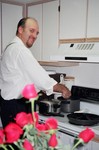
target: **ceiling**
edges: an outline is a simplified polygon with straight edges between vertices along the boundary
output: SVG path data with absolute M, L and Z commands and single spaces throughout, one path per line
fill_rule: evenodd
M 18 2 L 22 3 L 20 2 L 25 3 L 34 2 L 38 2 L 39 1 L 39 2 L 43 0 L 9 0 L 10 1 L 14 2 Z M 3 0 L 2 1 L 3 3 Z
M 32 2 L 38 2 L 40 0 L 11 0 L 14 1 L 27 3 Z
M 5 1 L 8 1 L 9 2 L 31 3 L 31 2 L 46 2 L 49 1 L 49 0 L 0 0 L 1 1 L 3 2 L 3 1 L 5 2 Z M 51 1 L 51 0 L 50 0 Z M 53 1 L 53 0 L 52 1 Z

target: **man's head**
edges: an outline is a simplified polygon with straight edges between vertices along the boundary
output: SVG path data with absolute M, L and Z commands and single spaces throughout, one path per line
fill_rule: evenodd
M 17 28 L 16 35 L 22 40 L 26 47 L 30 48 L 30 46 L 31 48 L 36 39 L 38 34 L 39 34 L 39 28 L 37 20 L 33 18 L 29 17 L 25 18 L 22 18 L 19 22 L 17 26 Z

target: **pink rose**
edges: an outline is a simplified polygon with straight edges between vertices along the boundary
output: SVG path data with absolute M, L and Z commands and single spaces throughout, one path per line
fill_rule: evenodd
M 45 131 L 46 129 L 46 128 L 45 124 L 39 124 L 39 122 L 36 126 L 36 127 L 38 130 L 39 131 Z
M 22 92 L 23 97 L 27 98 L 25 99 L 37 98 L 38 96 L 38 95 L 34 86 L 34 84 L 29 84 L 25 86 Z
M 33 124 L 33 117 L 31 113 L 29 113 L 27 114 L 28 122 L 28 123 Z
M 17 124 L 13 123 L 9 123 L 5 128 L 4 130 L 6 138 L 6 142 L 8 143 L 12 143 L 18 140 L 23 133 L 23 131 Z
M 58 142 L 56 136 L 56 134 L 53 134 L 50 138 L 49 142 L 48 143 L 49 146 L 53 147 L 53 148 L 57 146 Z
M 15 119 L 17 124 L 21 127 L 23 127 L 28 124 L 34 124 L 34 120 L 32 115 L 33 114 L 29 113 L 28 114 L 24 112 L 21 112 L 17 114 Z M 38 113 L 36 112 L 34 112 L 35 124 L 38 124 L 39 118 Z
M 25 140 L 23 144 L 24 149 L 27 150 L 35 150 L 31 144 L 28 140 Z
M 3 144 L 4 143 L 4 139 L 5 135 L 4 134 L 4 130 L 2 128 L 0 131 L 0 144 Z
M 24 127 L 27 123 L 28 125 L 28 118 L 27 113 L 23 112 L 21 112 L 17 114 L 15 120 L 17 124 L 21 127 Z
M 79 138 L 81 139 L 86 143 L 93 139 L 95 135 L 95 134 L 91 129 L 87 128 L 86 129 L 79 133 Z
M 51 117 L 52 118 L 48 118 L 45 122 L 47 130 L 52 129 L 57 129 L 58 127 L 58 122 L 55 118 Z

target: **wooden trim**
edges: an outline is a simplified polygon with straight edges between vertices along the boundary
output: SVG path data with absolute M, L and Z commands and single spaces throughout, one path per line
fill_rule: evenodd
M 78 66 L 80 64 L 78 62 L 74 62 L 60 61 L 38 61 L 40 65 L 44 66 L 48 66 L 61 67 L 67 67 L 74 66 Z
M 83 38 L 79 39 L 81 38 L 77 39 L 59 39 L 59 44 L 70 43 L 81 43 L 85 42 L 85 39 Z
M 39 0 L 36 2 L 30 2 L 26 3 L 27 8 L 29 6 L 40 4 L 41 4 L 53 1 L 56 1 L 54 0 Z
M 96 135 L 93 140 L 95 142 L 99 143 L 99 135 Z
M 14 5 L 24 6 L 25 3 L 19 2 L 17 2 L 17 0 L 16 1 L 8 0 L 1 0 L 1 3 L 13 4 Z
M 59 44 L 72 43 L 78 43 L 91 42 L 99 42 L 99 37 L 94 37 L 90 38 L 84 38 L 80 39 L 82 38 L 76 39 L 59 39 Z
M 99 38 L 97 37 L 93 37 L 91 38 L 87 38 L 85 42 L 99 42 Z

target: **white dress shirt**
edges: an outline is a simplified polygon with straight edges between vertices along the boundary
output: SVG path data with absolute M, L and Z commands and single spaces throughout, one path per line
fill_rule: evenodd
M 53 87 L 57 82 L 53 79 L 49 77 L 48 73 L 44 70 L 42 66 L 40 66 L 36 59 L 34 57 L 30 50 L 30 49 L 27 48 L 21 40 L 21 39 L 16 36 L 6 49 L 2 57 L 1 64 L 1 70 L 0 74 L 1 80 L 1 96 L 6 100 L 15 99 L 13 98 L 17 99 L 21 97 L 22 97 L 21 93 L 25 85 L 34 83 L 35 87 L 38 93 L 41 90 L 46 92 L 47 95 L 49 95 L 53 93 Z

